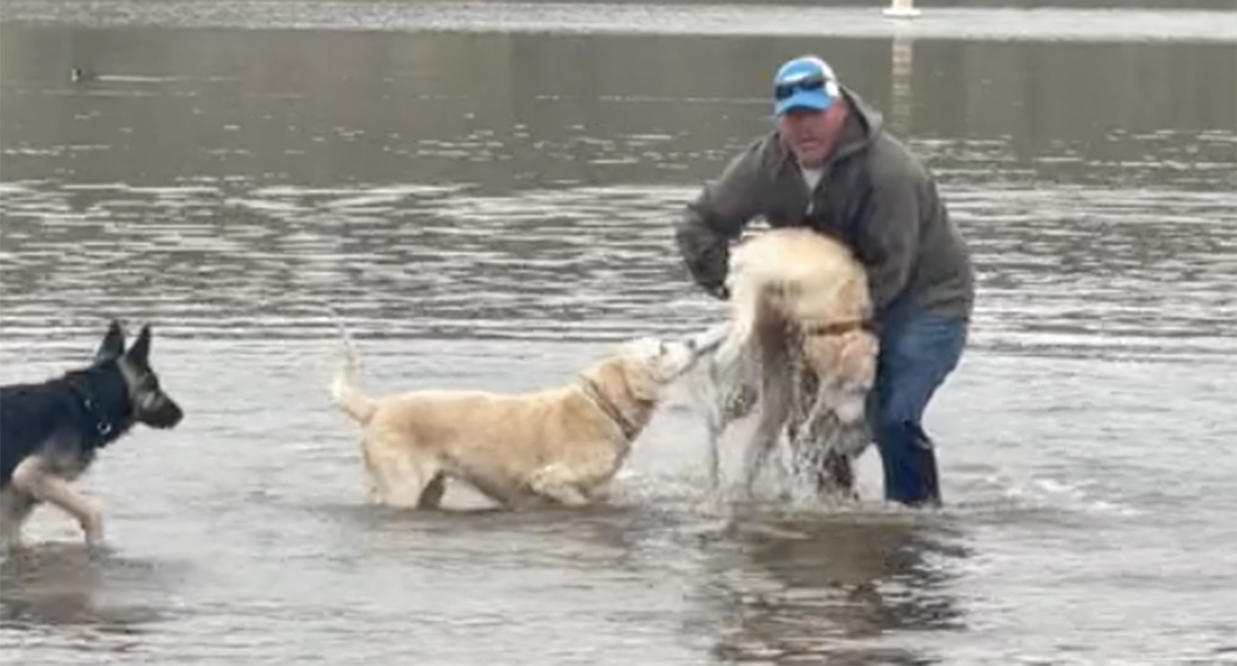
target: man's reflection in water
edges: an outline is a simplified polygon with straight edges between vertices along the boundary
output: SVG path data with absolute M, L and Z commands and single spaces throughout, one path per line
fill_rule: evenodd
M 935 661 L 930 655 L 918 654 L 880 639 L 892 631 L 952 631 L 964 628 L 962 614 L 951 594 L 953 560 L 965 556 L 963 549 L 950 543 L 958 538 L 945 527 L 926 524 L 923 518 L 897 518 L 851 515 L 820 520 L 739 522 L 727 535 L 705 547 L 712 550 L 709 603 L 718 605 L 706 620 L 713 628 L 695 627 L 718 633 L 714 656 L 726 661 L 770 660 L 775 662 L 923 664 Z

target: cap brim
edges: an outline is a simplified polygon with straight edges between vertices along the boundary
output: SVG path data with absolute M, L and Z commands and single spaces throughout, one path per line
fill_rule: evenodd
M 802 110 L 823 111 L 829 108 L 833 100 L 822 88 L 817 90 L 799 90 L 786 99 L 777 102 L 775 108 L 775 114 L 779 116 L 793 110 Z

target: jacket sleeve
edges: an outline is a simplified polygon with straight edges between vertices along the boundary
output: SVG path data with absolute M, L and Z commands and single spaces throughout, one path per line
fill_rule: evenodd
M 918 252 L 921 208 L 921 180 L 905 172 L 894 177 L 886 177 L 874 183 L 866 209 L 867 215 L 860 225 L 857 253 L 864 264 L 868 275 L 869 288 L 876 316 L 878 320 L 903 292 L 909 281 Z
M 695 282 L 712 294 L 724 297 L 724 284 L 728 268 L 730 242 L 738 238 L 746 224 L 760 212 L 760 188 L 761 142 L 756 142 L 729 164 L 719 179 L 706 185 L 696 199 L 688 205 L 676 229 L 676 241 L 679 251 Z

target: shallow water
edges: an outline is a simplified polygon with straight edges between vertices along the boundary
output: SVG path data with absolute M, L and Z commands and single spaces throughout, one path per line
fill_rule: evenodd
M 935 18 L 901 30 L 849 8 L 811 8 L 809 18 L 840 27 L 807 39 L 779 7 L 436 3 L 1 3 L 0 17 L 0 380 L 46 378 L 88 358 L 110 315 L 156 325 L 154 365 L 188 417 L 174 432 L 138 431 L 104 452 L 81 486 L 105 505 L 111 549 L 87 555 L 70 520 L 43 509 L 28 527 L 35 551 L 0 561 L 0 660 L 24 663 L 356 663 L 385 659 L 439 663 L 1232 663 L 1237 660 L 1237 458 L 1232 404 L 1237 312 L 1237 55 L 1233 13 L 1114 13 L 1098 28 L 1068 11 L 975 10 L 966 30 Z M 767 125 L 766 76 L 785 57 L 820 50 L 931 166 L 975 254 L 981 287 L 968 353 L 927 416 L 940 448 L 946 510 L 919 515 L 880 504 L 877 461 L 861 461 L 861 506 L 831 511 L 750 505 L 728 521 L 704 492 L 704 433 L 681 391 L 640 441 L 609 506 L 577 512 L 411 514 L 366 507 L 354 429 L 326 403 L 325 380 L 340 351 L 331 305 L 358 339 L 373 391 L 442 386 L 521 390 L 563 382 L 615 343 L 632 335 L 696 333 L 721 313 L 689 285 L 674 255 L 670 226 L 685 200 Z

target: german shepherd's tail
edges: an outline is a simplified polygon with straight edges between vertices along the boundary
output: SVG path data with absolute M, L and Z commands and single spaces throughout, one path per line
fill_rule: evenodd
M 360 360 L 356 348 L 341 319 L 336 315 L 336 322 L 339 327 L 344 344 L 344 363 L 337 371 L 330 385 L 331 398 L 342 410 L 359 423 L 364 424 L 370 420 L 376 410 L 376 402 L 366 395 L 359 386 Z

